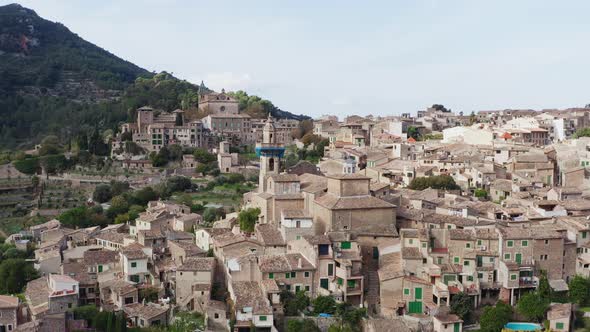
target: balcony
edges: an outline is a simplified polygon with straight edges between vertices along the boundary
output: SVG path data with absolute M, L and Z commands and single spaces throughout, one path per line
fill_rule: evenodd
M 537 287 L 539 281 L 537 277 L 520 277 L 519 280 L 519 286 L 523 288 L 533 287 Z

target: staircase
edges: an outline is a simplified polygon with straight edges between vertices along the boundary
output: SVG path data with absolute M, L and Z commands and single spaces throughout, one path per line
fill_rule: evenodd
M 367 305 L 368 313 L 370 316 L 378 315 L 378 306 L 380 301 L 380 297 L 378 269 L 378 260 L 377 260 L 370 257 L 363 260 L 366 287 L 365 301 Z

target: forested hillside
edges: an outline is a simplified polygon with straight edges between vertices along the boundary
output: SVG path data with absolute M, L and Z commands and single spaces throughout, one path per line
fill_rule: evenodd
M 32 10 L 15 4 L 0 7 L 0 148 L 29 148 L 49 134 L 56 135 L 64 145 L 79 136 L 98 130 L 116 129 L 121 122 L 133 120 L 135 108 L 147 105 L 165 111 L 171 111 L 180 107 L 197 118 L 198 86 L 184 80 L 180 80 L 165 72 L 155 74 L 124 60 L 93 44 L 82 39 L 63 25 L 43 19 Z M 305 118 L 281 110 L 268 101 L 239 91 L 235 95 L 240 101 L 241 109 L 252 116 L 263 117 L 270 113 L 277 118 Z

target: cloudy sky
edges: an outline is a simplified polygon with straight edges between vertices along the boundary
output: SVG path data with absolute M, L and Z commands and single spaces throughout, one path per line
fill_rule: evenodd
M 344 0 L 300 1 L 227 1 L 151 0 L 133 1 L 21 0 L 21 4 L 34 10 L 42 17 L 65 24 L 75 33 L 123 58 L 152 71 L 166 70 L 195 83 L 203 81 L 213 89 L 244 90 L 268 99 L 284 110 L 316 116 L 323 114 L 364 114 L 385 115 L 416 111 L 434 103 L 441 103 L 456 111 L 465 111 L 508 108 L 558 108 L 582 106 L 590 102 L 590 92 L 587 81 L 590 77 L 590 1 L 460 0 L 348 1 Z M 15 1 L 0 0 L 0 5 Z

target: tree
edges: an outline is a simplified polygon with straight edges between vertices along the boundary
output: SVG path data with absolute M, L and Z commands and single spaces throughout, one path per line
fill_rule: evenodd
M 569 282 L 569 295 L 571 301 L 578 304 L 582 306 L 587 305 L 590 301 L 590 280 L 579 275 L 577 275 Z
M 413 126 L 409 126 L 407 129 L 407 136 L 415 139 L 418 140 L 420 135 L 418 130 L 417 128 Z
M 240 227 L 241 231 L 244 232 L 250 233 L 254 232 L 255 225 L 258 220 L 258 217 L 261 212 L 259 208 L 250 208 L 241 211 L 238 215 L 238 220 Z
M 299 291 L 295 294 L 287 290 L 283 290 L 280 294 L 280 299 L 283 304 L 284 310 L 286 316 L 295 316 L 306 309 L 310 303 L 310 298 L 306 295 L 305 291 Z
M 125 198 L 124 196 L 120 195 L 112 198 L 111 203 L 111 205 L 107 211 L 107 216 L 114 219 L 116 215 L 122 214 L 127 212 L 129 208 L 129 204 Z
M 474 191 L 474 196 L 480 198 L 486 199 L 488 196 L 487 190 L 479 188 Z
M 534 320 L 540 322 L 542 321 L 549 306 L 549 300 L 541 297 L 538 292 L 534 291 L 526 294 L 521 297 L 517 305 L 517 311 L 522 315 L 526 317 L 530 320 Z
M 408 187 L 409 189 L 418 190 L 423 190 L 428 188 L 450 190 L 457 190 L 461 188 L 457 185 L 452 177 L 448 175 L 437 175 L 439 176 L 422 177 L 418 177 L 414 178 Z
M 130 200 L 131 200 L 132 204 L 143 206 L 147 205 L 149 201 L 153 201 L 158 199 L 158 195 L 154 190 L 153 188 L 148 186 L 144 188 L 134 191 L 132 196 Z
M 38 153 L 39 156 L 52 155 L 60 153 L 60 149 L 58 136 L 50 135 L 44 138 L 41 143 L 40 146 Z
M 302 331 L 309 332 L 319 332 L 321 331 L 314 321 L 310 319 L 291 319 L 287 322 L 287 326 L 286 331 L 289 332 L 298 332 Z
M 112 193 L 111 186 L 107 184 L 100 184 L 98 185 L 97 185 L 93 193 L 93 200 L 97 202 L 102 203 L 109 201 L 112 197 Z
M 216 156 L 210 153 L 205 149 L 201 148 L 196 148 L 193 154 L 195 158 L 196 161 L 203 164 L 207 164 L 212 162 L 216 160 Z
M 126 192 L 130 189 L 129 183 L 125 181 L 121 181 L 111 180 L 110 185 L 111 191 L 113 196 L 121 195 L 122 194 Z
M 169 160 L 177 161 L 182 160 L 183 154 L 183 149 L 180 145 L 176 144 L 175 144 L 168 146 L 169 154 Z
M 551 301 L 552 295 L 552 291 L 545 271 L 541 271 L 541 277 L 539 283 L 538 292 L 540 297 L 546 301 Z
M 333 297 L 331 296 L 318 296 L 312 301 L 314 312 L 317 315 L 321 313 L 334 314 L 336 309 L 336 303 Z
M 586 137 L 590 137 L 590 127 L 585 127 L 587 128 L 581 128 L 577 130 L 576 131 L 573 136 L 575 138 Z
M 28 282 L 38 277 L 38 273 L 30 262 L 28 262 L 23 259 L 7 259 L 0 263 L 0 280 L 3 280 L 0 284 L 0 294 L 11 294 L 20 293 Z
M 474 307 L 473 300 L 468 294 L 462 292 L 457 294 L 452 297 L 450 305 L 451 309 L 451 312 L 457 315 L 462 318 L 466 322 L 470 322 L 473 308 Z
M 480 318 L 480 331 L 485 332 L 497 332 L 501 331 L 504 327 L 512 318 L 513 313 L 511 306 L 501 301 L 500 301 L 494 306 L 489 306 L 485 307 L 482 315 Z

